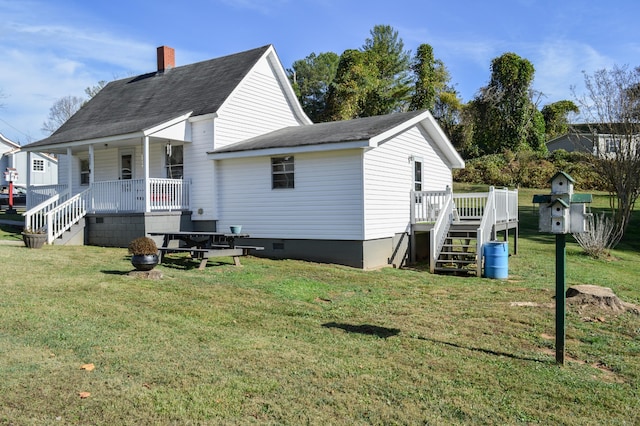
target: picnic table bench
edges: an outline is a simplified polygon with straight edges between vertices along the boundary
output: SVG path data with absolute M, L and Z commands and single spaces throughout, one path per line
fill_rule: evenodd
M 263 250 L 265 247 L 246 245 L 236 245 L 235 243 L 238 238 L 248 238 L 249 234 L 242 234 L 196 231 L 168 231 L 166 232 L 152 232 L 148 235 L 155 236 L 163 236 L 163 241 L 162 246 L 158 247 L 160 262 L 162 262 L 165 255 L 170 253 L 185 252 L 190 253 L 192 258 L 200 260 L 199 270 L 204 269 L 207 263 L 209 258 L 220 257 L 232 257 L 236 266 L 241 266 L 240 257 L 248 255 L 251 250 Z

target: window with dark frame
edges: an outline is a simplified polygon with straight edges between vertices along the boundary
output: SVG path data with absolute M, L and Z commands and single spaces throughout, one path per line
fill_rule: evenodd
M 277 189 L 294 188 L 294 156 L 287 156 L 285 157 L 275 157 L 271 158 L 272 178 L 272 189 Z
M 33 159 L 32 167 L 32 171 L 37 172 L 44 172 L 45 170 L 45 163 L 43 159 Z
M 83 185 L 89 185 L 90 181 L 90 175 L 89 160 L 87 159 L 81 159 L 80 162 L 80 184 Z
M 414 190 L 417 191 L 422 191 L 423 182 L 423 178 L 422 161 L 418 160 L 414 160 Z
M 171 146 L 167 149 L 165 159 L 166 177 L 172 179 L 182 179 L 184 166 L 183 165 L 183 146 L 177 145 L 179 146 Z
M 605 144 L 605 152 L 608 153 L 615 153 L 619 151 L 620 149 L 620 139 L 606 139 Z

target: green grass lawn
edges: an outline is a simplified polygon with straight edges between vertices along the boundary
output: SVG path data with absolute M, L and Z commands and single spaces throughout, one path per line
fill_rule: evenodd
M 246 258 L 239 269 L 229 259 L 200 271 L 184 258 L 158 267 L 165 277 L 158 281 L 128 277 L 131 266 L 125 249 L 47 246 L 39 250 L 0 245 L 0 410 L 0 424 L 494 424 L 632 425 L 640 423 L 640 316 L 628 313 L 618 315 L 567 308 L 567 365 L 557 366 L 554 357 L 554 236 L 538 234 L 533 207 L 521 204 L 522 225 L 519 255 L 509 258 L 509 281 L 441 276 L 415 269 L 362 271 L 350 268 L 301 262 Z M 567 249 L 567 284 L 594 284 L 610 287 L 626 302 L 640 304 L 640 253 L 628 247 L 613 251 L 612 259 L 604 261 L 590 259 L 571 241 Z M 80 368 L 89 363 L 96 367 L 92 372 Z M 527 301 L 537 306 L 518 306 Z

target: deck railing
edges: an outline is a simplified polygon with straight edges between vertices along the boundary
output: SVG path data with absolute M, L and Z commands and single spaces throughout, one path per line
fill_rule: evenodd
M 65 201 L 69 196 L 68 186 L 64 184 L 56 184 L 54 185 L 32 185 L 28 187 L 27 206 L 27 210 L 31 209 L 49 200 L 53 197 L 57 195 L 59 196 L 58 200 Z
M 436 222 L 438 216 L 444 205 L 447 195 L 447 191 L 413 191 L 411 194 L 411 223 L 413 224 L 421 222 Z
M 435 254 L 441 251 L 450 226 L 453 220 L 453 215 L 454 207 L 452 195 L 450 191 L 446 191 L 442 206 L 434 226 L 430 231 L 430 270 L 432 274 L 435 270 L 436 262 L 438 256 Z
M 145 182 L 143 178 L 133 180 L 103 181 L 93 183 L 85 191 L 70 198 L 68 191 L 57 193 L 67 187 L 59 185 L 44 187 L 36 187 L 28 194 L 35 199 L 48 193 L 52 194 L 46 199 L 25 212 L 25 227 L 34 230 L 46 231 L 50 243 L 84 216 L 87 212 L 102 213 L 145 212 Z M 151 211 L 189 210 L 190 206 L 190 181 L 158 178 L 149 178 L 149 203 Z
M 88 189 L 83 192 L 72 197 L 68 200 L 52 209 L 45 215 L 47 235 L 47 243 L 50 244 L 84 217 L 86 213 L 87 198 L 92 189 Z
M 479 220 L 480 224 L 477 230 L 477 274 L 481 276 L 483 255 L 482 248 L 485 243 L 496 237 L 495 228 L 497 223 L 518 221 L 518 190 L 497 189 L 491 187 L 488 193 L 468 193 L 452 194 L 448 191 L 438 191 L 434 192 L 418 191 L 411 192 L 411 224 L 424 223 L 435 223 L 430 231 L 430 268 L 432 273 L 443 243 L 451 223 L 460 220 Z

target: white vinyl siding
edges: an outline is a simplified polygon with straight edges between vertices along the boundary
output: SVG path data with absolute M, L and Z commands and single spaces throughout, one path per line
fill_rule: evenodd
M 244 231 L 257 238 L 267 238 L 349 240 L 362 240 L 363 231 L 361 150 L 295 154 L 295 189 L 271 190 L 271 158 L 267 156 L 242 159 L 217 160 L 220 217 L 218 225 L 220 230 L 228 230 L 230 225 L 242 225 Z
M 216 203 L 217 191 L 217 187 L 215 177 L 215 164 L 213 160 L 208 159 L 205 153 L 212 149 L 214 137 L 214 119 L 203 120 L 192 123 L 192 143 L 185 144 L 184 153 L 184 179 L 191 181 L 191 200 L 192 220 L 213 220 L 217 219 L 217 207 Z
M 414 165 L 410 157 L 419 158 L 423 163 L 423 183 L 422 187 L 424 191 L 444 191 L 447 185 L 452 185 L 452 177 L 451 170 L 446 166 L 439 152 L 424 140 L 429 137 L 425 132 L 421 132 L 417 127 L 413 127 L 365 154 L 364 159 L 365 205 L 365 240 L 389 237 L 397 233 L 405 232 L 409 229 L 410 217 L 410 192 L 413 188 L 414 182 Z
M 220 148 L 229 144 L 244 140 L 288 126 L 298 125 L 291 106 L 285 95 L 272 66 L 264 57 L 249 75 L 242 82 L 237 89 L 225 103 L 218 113 L 219 118 L 215 120 L 216 132 L 215 148 Z

